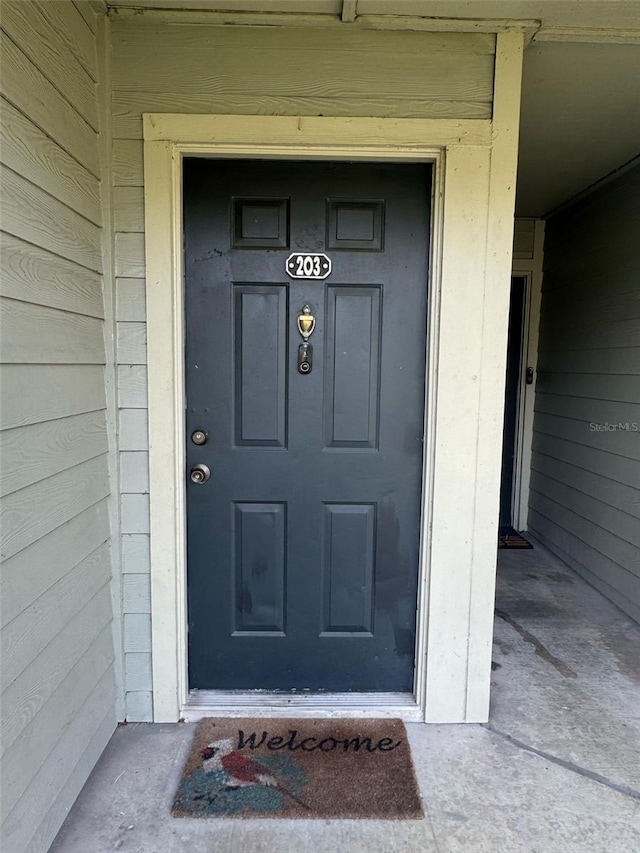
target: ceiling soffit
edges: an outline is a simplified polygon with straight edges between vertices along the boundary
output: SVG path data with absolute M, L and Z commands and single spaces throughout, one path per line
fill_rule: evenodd
M 298 26 L 346 26 L 368 28 L 421 29 L 437 31 L 498 32 L 505 29 L 521 29 L 533 40 L 630 41 L 640 44 L 640 29 L 639 0 L 520 0 L 389 0 L 222 0 L 107 0 L 106 5 L 111 15 L 132 17 L 138 19 L 204 21 L 226 24 Z
M 640 89 L 640 41 L 640 0 L 456 0 L 247 0 L 106 0 L 109 15 L 131 22 L 205 22 L 223 25 L 259 25 L 472 32 L 496 32 L 516 28 L 524 31 L 529 46 L 525 54 L 517 202 L 519 216 L 542 216 L 619 167 L 640 150 L 640 112 L 637 108 L 637 93 Z

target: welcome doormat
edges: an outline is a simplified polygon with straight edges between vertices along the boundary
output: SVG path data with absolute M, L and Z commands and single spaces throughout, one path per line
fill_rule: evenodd
M 172 814 L 177 817 L 231 817 L 419 819 L 424 816 L 405 728 L 401 720 L 343 719 L 220 719 L 206 718 L 198 724 L 173 805 Z

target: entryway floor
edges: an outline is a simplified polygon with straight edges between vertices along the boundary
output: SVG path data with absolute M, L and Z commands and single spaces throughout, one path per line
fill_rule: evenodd
M 401 851 L 427 853 L 627 853 L 640 850 L 640 627 L 538 545 L 533 551 L 500 551 L 491 712 L 489 725 L 406 725 L 427 814 L 423 821 L 204 820 L 171 818 L 169 808 L 194 726 L 130 724 L 117 730 L 61 830 L 49 853 L 298 853 L 369 853 Z

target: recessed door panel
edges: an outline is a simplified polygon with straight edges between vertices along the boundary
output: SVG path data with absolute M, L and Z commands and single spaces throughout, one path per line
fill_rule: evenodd
M 367 505 L 341 504 L 325 504 L 325 515 L 323 565 L 324 576 L 323 605 L 323 634 L 349 633 L 372 634 L 374 610 L 375 534 L 376 506 L 372 504 Z
M 408 692 L 413 689 L 423 440 L 430 166 L 418 165 L 209 160 L 189 158 L 184 161 L 186 446 L 189 681 L 193 689 Z M 318 258 L 323 252 L 332 262 L 327 276 L 293 277 L 286 266 L 291 255 Z M 192 482 L 187 472 L 199 465 L 211 473 Z M 196 443 L 191 436 L 207 434 L 205 443 Z M 309 366 L 301 371 L 302 352 Z
M 326 376 L 326 403 L 325 414 L 327 447 L 346 447 L 376 448 L 378 436 L 379 377 L 380 371 L 381 287 L 351 287 L 330 285 L 327 289 Z
M 233 508 L 235 589 L 235 635 L 245 632 L 285 633 L 286 545 L 286 504 L 236 503 Z
M 238 446 L 284 447 L 286 442 L 287 377 L 286 372 L 287 348 L 287 287 L 252 284 L 235 284 L 233 288 L 234 304 L 234 338 L 233 342 L 235 393 L 235 439 Z

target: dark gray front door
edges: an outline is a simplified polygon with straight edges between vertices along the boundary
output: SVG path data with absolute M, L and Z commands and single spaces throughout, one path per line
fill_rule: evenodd
M 422 165 L 185 160 L 184 175 L 186 302 L 187 470 L 204 463 L 213 473 L 205 484 L 188 483 L 188 595 L 190 684 L 191 688 L 410 692 L 413 684 L 422 469 L 430 167 Z M 324 252 L 332 259 L 333 271 L 325 280 L 292 280 L 285 271 L 286 260 L 293 252 Z M 312 371 L 298 372 L 299 333 L 296 321 L 306 304 L 315 318 Z M 191 437 L 196 429 L 209 433 L 206 445 L 195 445 Z

